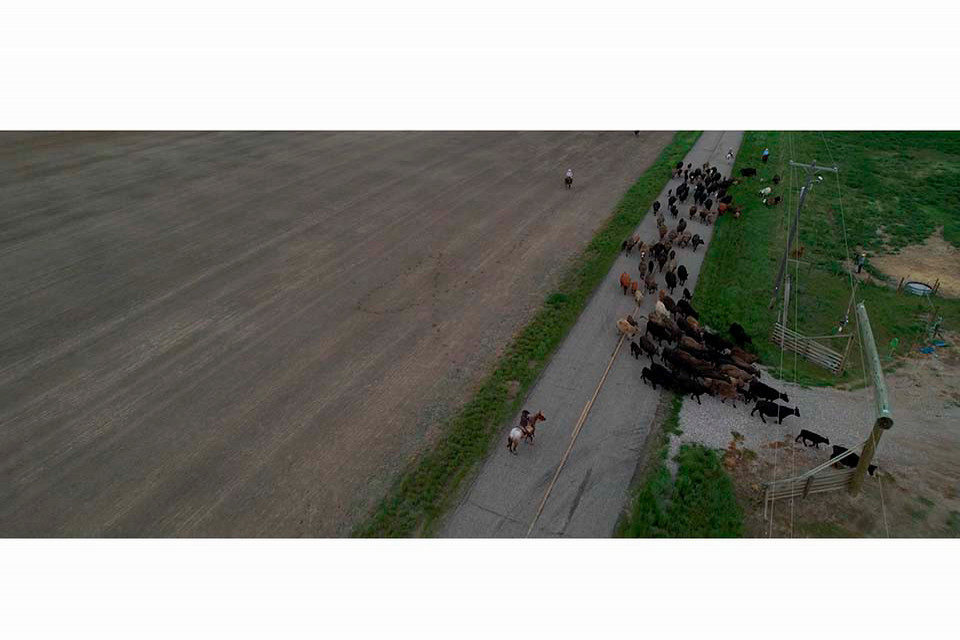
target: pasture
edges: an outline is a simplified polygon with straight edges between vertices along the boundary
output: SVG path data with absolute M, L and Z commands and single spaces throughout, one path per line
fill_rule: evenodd
M 793 284 L 789 325 L 807 335 L 829 335 L 845 315 L 850 296 L 848 246 L 853 257 L 858 249 L 868 253 L 866 271 L 872 271 L 870 256 L 894 252 L 923 241 L 941 227 L 946 241 L 960 244 L 960 211 L 956 207 L 960 185 L 960 134 L 929 132 L 881 133 L 867 132 L 747 132 L 735 168 L 757 167 L 758 176 L 744 179 L 730 191 L 744 211 L 740 221 L 725 216 L 718 220 L 696 293 L 696 301 L 708 325 L 724 328 L 736 320 L 755 338 L 754 345 L 764 364 L 774 367 L 773 375 L 781 375 L 780 349 L 768 339 L 778 308 L 768 309 L 777 270 L 786 242 L 789 216 L 794 214 L 803 170 L 789 169 L 789 160 L 841 165 L 839 192 L 834 174 L 828 174 L 810 190 L 800 220 L 796 243 L 805 248 L 801 261 L 788 263 Z M 902 355 L 917 347 L 932 307 L 922 298 L 897 294 L 884 278 L 872 278 L 859 286 L 858 300 L 865 301 L 880 353 L 889 354 L 892 339 L 900 341 L 892 355 Z M 844 375 L 838 377 L 787 352 L 783 364 L 783 378 L 817 386 L 854 382 L 862 378 L 858 348 L 853 345 Z M 933 300 L 947 327 L 960 324 L 960 300 L 938 297 Z M 757 192 L 768 185 L 784 200 L 776 207 L 766 207 Z M 763 148 L 772 150 L 768 164 L 759 162 Z M 783 177 L 779 186 L 770 182 L 775 175 Z
M 480 397 L 455 424 L 493 418 L 512 397 L 499 383 L 535 376 L 535 366 L 521 377 L 514 370 L 550 352 L 608 258 L 605 230 L 618 200 L 673 139 L 673 133 L 359 132 L 269 133 L 5 133 L 0 138 L 0 272 L 0 536 L 330 536 L 347 534 L 370 513 L 401 473 L 436 442 L 447 440 L 459 408 L 477 392 Z M 447 479 L 482 451 L 484 442 L 456 439 L 457 446 L 412 503 L 419 509 L 438 505 Z M 611 223 L 632 215 L 631 198 L 643 197 L 643 181 L 629 195 Z M 498 360 L 507 376 L 491 386 L 483 381 Z M 534 317 L 540 318 L 509 352 L 510 339 Z M 576 171 L 572 191 L 562 188 L 566 168 Z

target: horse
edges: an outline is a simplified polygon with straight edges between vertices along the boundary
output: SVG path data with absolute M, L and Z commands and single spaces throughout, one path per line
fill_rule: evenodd
M 564 179 L 566 189 L 568 189 L 568 190 L 572 188 L 573 180 L 572 176 L 565 176 L 565 181 Z
M 516 455 L 517 451 L 516 450 L 521 440 L 524 436 L 524 434 L 520 427 L 513 427 L 508 435 L 507 445 L 508 451 Z
M 526 424 L 523 423 L 524 418 L 521 418 L 521 423 L 520 427 L 523 432 L 523 437 L 529 444 L 533 445 L 533 439 L 535 434 L 536 424 L 541 421 L 546 421 L 546 417 L 539 411 L 534 416 L 524 416 L 526 419 Z

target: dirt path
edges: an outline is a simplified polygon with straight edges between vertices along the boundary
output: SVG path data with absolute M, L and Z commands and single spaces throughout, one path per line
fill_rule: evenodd
M 463 400 L 509 338 L 530 316 L 572 255 L 588 240 L 624 191 L 671 139 L 672 133 L 427 133 L 315 133 L 3 134 L 0 138 L 0 195 L 5 203 L 0 224 L 0 515 L 0 536 L 283 536 L 343 534 L 381 497 L 398 471 L 429 442 L 433 430 Z M 560 184 L 567 166 L 575 170 L 575 188 L 567 193 Z

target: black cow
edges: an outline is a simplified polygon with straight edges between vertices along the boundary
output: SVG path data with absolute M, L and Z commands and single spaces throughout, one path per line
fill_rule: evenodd
M 671 330 L 656 323 L 647 321 L 646 333 L 652 335 L 654 339 L 656 339 L 658 344 L 662 344 L 665 339 L 669 343 L 674 341 L 674 337 Z
M 670 271 L 666 271 L 665 277 L 666 283 L 671 294 L 676 287 L 677 283 L 677 277 L 675 273 Z
M 717 351 L 722 352 L 729 349 L 732 349 L 734 345 L 717 334 L 713 334 L 705 331 L 703 337 L 706 344 Z
M 686 267 L 681 264 L 677 270 L 678 283 L 682 286 L 684 285 L 688 277 L 688 273 Z
M 858 465 L 860 460 L 859 455 L 854 453 L 847 456 L 842 459 L 837 463 L 834 466 L 838 464 L 852 468 L 856 468 Z M 844 447 L 836 445 L 832 445 L 833 451 L 831 458 L 835 458 L 849 450 Z M 868 467 L 868 471 L 869 475 L 873 476 L 878 467 L 876 465 L 870 464 Z
M 749 390 L 751 394 L 758 398 L 768 400 L 775 400 L 780 399 L 786 402 L 790 402 L 786 393 L 782 393 L 771 387 L 759 381 L 755 381 L 751 383 Z
M 830 444 L 829 439 L 820 435 L 805 429 L 802 429 L 799 434 L 795 439 L 795 442 L 802 441 L 805 446 L 814 446 L 818 449 L 820 443 L 828 445 Z M 808 444 L 809 441 L 812 444 Z
M 748 177 L 757 175 L 757 169 L 755 168 L 745 167 L 740 170 L 740 175 L 744 177 Z
M 688 288 L 684 288 L 683 291 L 683 297 L 682 299 L 687 301 L 692 299 L 692 295 Z
M 633 341 L 631 341 L 630 346 L 631 354 L 636 358 L 634 359 L 639 359 L 639 357 L 642 352 L 641 348 Z
M 733 197 L 732 195 L 725 195 L 719 198 L 719 202 L 723 203 L 728 205 L 732 203 Z
M 648 335 L 643 335 L 639 337 L 640 342 L 640 346 L 650 359 L 651 363 L 653 362 L 653 356 L 657 354 L 659 350 L 653 340 Z
M 800 415 L 798 406 L 792 409 L 788 407 L 782 406 L 775 403 L 763 400 L 758 400 L 750 415 L 752 416 L 759 411 L 761 419 L 766 424 L 764 416 L 778 417 L 778 424 L 782 424 L 782 420 L 786 417 L 793 415 L 799 416 Z
M 689 394 L 691 398 L 696 400 L 701 405 L 700 396 L 704 394 L 709 394 L 708 388 L 694 378 L 684 374 L 678 374 L 676 377 L 676 390 L 684 395 Z
M 742 348 L 747 343 L 752 343 L 751 337 L 747 334 L 742 326 L 737 323 L 732 323 L 729 328 L 729 332 L 736 344 Z
M 677 304 L 677 308 L 683 315 L 692 317 L 695 319 L 699 320 L 699 316 L 698 312 L 694 309 L 688 300 L 688 299 L 685 295 Z
M 700 244 L 704 244 L 704 242 L 699 235 L 700 234 L 695 234 L 691 241 L 694 253 Z

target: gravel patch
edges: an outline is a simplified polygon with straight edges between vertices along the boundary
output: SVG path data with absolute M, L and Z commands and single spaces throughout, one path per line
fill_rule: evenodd
M 735 431 L 744 437 L 741 446 L 759 453 L 770 448 L 775 441 L 793 440 L 803 428 L 813 431 L 830 439 L 831 444 L 838 444 L 850 448 L 862 442 L 872 427 L 875 413 L 871 389 L 864 389 L 852 392 L 821 388 L 809 388 L 773 380 L 766 371 L 760 379 L 790 396 L 790 403 L 780 403 L 800 409 L 800 416 L 785 417 L 782 426 L 768 416 L 764 425 L 758 414 L 750 415 L 755 405 L 737 402 L 735 409 L 729 400 L 725 403 L 708 396 L 701 396 L 701 405 L 695 400 L 685 399 L 681 412 L 679 424 L 682 434 L 671 438 L 670 458 L 674 456 L 683 443 L 697 443 L 718 449 L 727 448 Z M 887 441 L 880 441 L 880 457 L 894 454 Z M 831 449 L 821 446 L 822 456 L 825 461 Z

